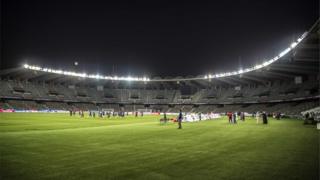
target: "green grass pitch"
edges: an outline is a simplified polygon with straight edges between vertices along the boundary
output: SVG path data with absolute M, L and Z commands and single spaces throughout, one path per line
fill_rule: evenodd
M 210 179 L 225 180 L 283 180 L 287 179 L 306 180 L 317 180 L 319 175 L 319 133 L 313 125 L 302 125 L 302 121 L 291 119 L 285 119 L 278 121 L 271 118 L 268 125 L 256 124 L 254 119 L 247 118 L 245 122 L 240 122 L 236 125 L 229 125 L 225 116 L 221 119 L 190 123 L 183 123 L 183 129 L 178 130 L 176 124 L 170 123 L 163 125 L 158 124 L 160 116 L 153 116 L 117 118 L 108 119 L 71 117 L 67 114 L 13 113 L 1 113 L 0 118 L 0 179 L 21 179 L 25 180 L 50 179 L 66 180 L 71 179 L 134 179 L 138 180 L 145 179 L 155 180 L 160 179 L 190 179 L 201 180 Z

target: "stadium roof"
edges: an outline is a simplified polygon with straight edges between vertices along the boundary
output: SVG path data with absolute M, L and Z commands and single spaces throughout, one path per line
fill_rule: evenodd
M 108 86 L 114 86 L 121 87 L 146 85 L 144 84 L 168 87 L 177 86 L 181 83 L 191 85 L 195 85 L 199 87 L 206 87 L 211 84 L 226 84 L 233 85 L 259 83 L 275 80 L 288 80 L 292 79 L 296 76 L 302 76 L 319 75 L 319 36 L 320 32 L 319 27 L 319 18 L 316 23 L 311 27 L 309 31 L 305 33 L 294 42 L 286 49 L 273 58 L 253 67 L 223 73 L 194 76 L 178 77 L 154 77 L 150 78 L 146 77 L 121 77 L 113 76 L 89 75 L 81 73 L 51 69 L 28 65 L 11 69 L 0 70 L 0 78 L 25 80 L 32 81 L 56 83 L 87 85 L 100 84 Z

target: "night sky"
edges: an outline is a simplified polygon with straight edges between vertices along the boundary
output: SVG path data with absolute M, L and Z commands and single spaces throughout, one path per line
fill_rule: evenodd
M 111 1 L 79 0 L 73 1 L 63 0 L 20 0 L 2 0 L 1 23 L 1 69 L 17 67 L 25 63 L 40 65 L 54 68 L 73 69 L 73 61 L 79 61 L 78 70 L 93 73 L 125 75 L 172 76 L 184 76 L 223 72 L 253 65 L 277 54 L 291 43 L 296 38 L 311 27 L 319 16 L 319 7 L 318 0 L 244 0 L 204 1 L 182 2 L 161 0 L 157 1 Z

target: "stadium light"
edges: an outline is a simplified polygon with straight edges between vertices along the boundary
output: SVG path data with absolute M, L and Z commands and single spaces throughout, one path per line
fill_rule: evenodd
M 146 77 L 139 78 L 137 77 L 133 77 L 127 76 L 129 77 L 108 76 L 103 76 L 99 74 L 91 74 L 87 75 L 86 73 L 79 73 L 71 71 L 66 71 L 48 68 L 46 67 L 43 68 L 39 66 L 36 66 L 25 64 L 22 66 L 26 69 L 28 69 L 38 71 L 47 72 L 56 74 L 60 74 L 65 75 L 79 77 L 95 79 L 115 80 L 132 81 L 141 81 L 145 82 L 150 81 L 150 79 Z
M 288 53 L 292 48 L 288 47 L 288 48 L 282 51 L 279 55 L 279 57 L 282 57 Z
M 111 76 L 103 76 L 98 74 L 92 75 L 84 73 L 80 73 L 69 71 L 58 70 L 45 67 L 44 68 L 37 66 L 26 64 L 23 65 L 23 68 L 37 71 L 41 71 L 51 73 L 60 74 L 78 77 L 97 79 L 113 80 L 118 81 L 139 81 L 143 82 L 150 81 L 178 81 L 176 82 L 182 81 L 195 80 L 208 79 L 224 77 L 237 75 L 257 70 L 268 66 L 274 62 L 278 61 L 279 59 L 289 53 L 292 49 L 296 48 L 299 43 L 307 36 L 308 32 L 305 32 L 295 41 L 291 43 L 289 47 L 280 52 L 279 54 L 272 58 L 263 62 L 262 64 L 258 64 L 252 67 L 247 68 L 238 70 L 239 71 L 234 71 L 226 72 L 214 75 L 208 74 L 204 76 L 195 78 L 190 78 L 168 79 L 159 79 L 161 80 L 154 79 L 150 79 L 147 77 L 133 77 L 129 76 L 125 77 Z
M 291 45 L 291 48 L 294 48 L 298 43 L 297 42 L 293 42 Z
M 265 61 L 261 64 L 258 64 L 253 67 L 247 68 L 246 69 L 232 72 L 229 72 L 218 74 L 214 77 L 224 77 L 236 75 L 249 72 L 263 68 L 269 65 L 278 60 L 282 57 L 284 56 L 297 46 L 303 39 L 307 36 L 308 32 L 305 32 L 294 42 L 290 44 L 290 46 L 281 52 L 276 56 L 269 60 Z M 204 79 L 207 79 L 206 75 Z

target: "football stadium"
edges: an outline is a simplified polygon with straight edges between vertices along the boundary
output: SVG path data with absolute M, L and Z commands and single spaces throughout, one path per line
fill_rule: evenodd
M 228 179 L 265 180 L 276 179 L 315 180 L 319 179 L 320 98 L 319 19 L 302 33 L 297 35 L 282 49 L 276 49 L 274 53 L 252 65 L 244 63 L 238 69 L 222 69 L 216 72 L 194 75 L 184 74 L 177 76 L 159 76 L 151 74 L 137 75 L 117 74 L 78 68 L 82 61 L 73 61 L 71 68 L 67 63 L 56 66 L 44 63 L 32 63 L 37 61 L 22 61 L 14 67 L 2 68 L 0 74 L 0 179 L 7 179 L 127 179 L 215 179 L 219 180 Z

